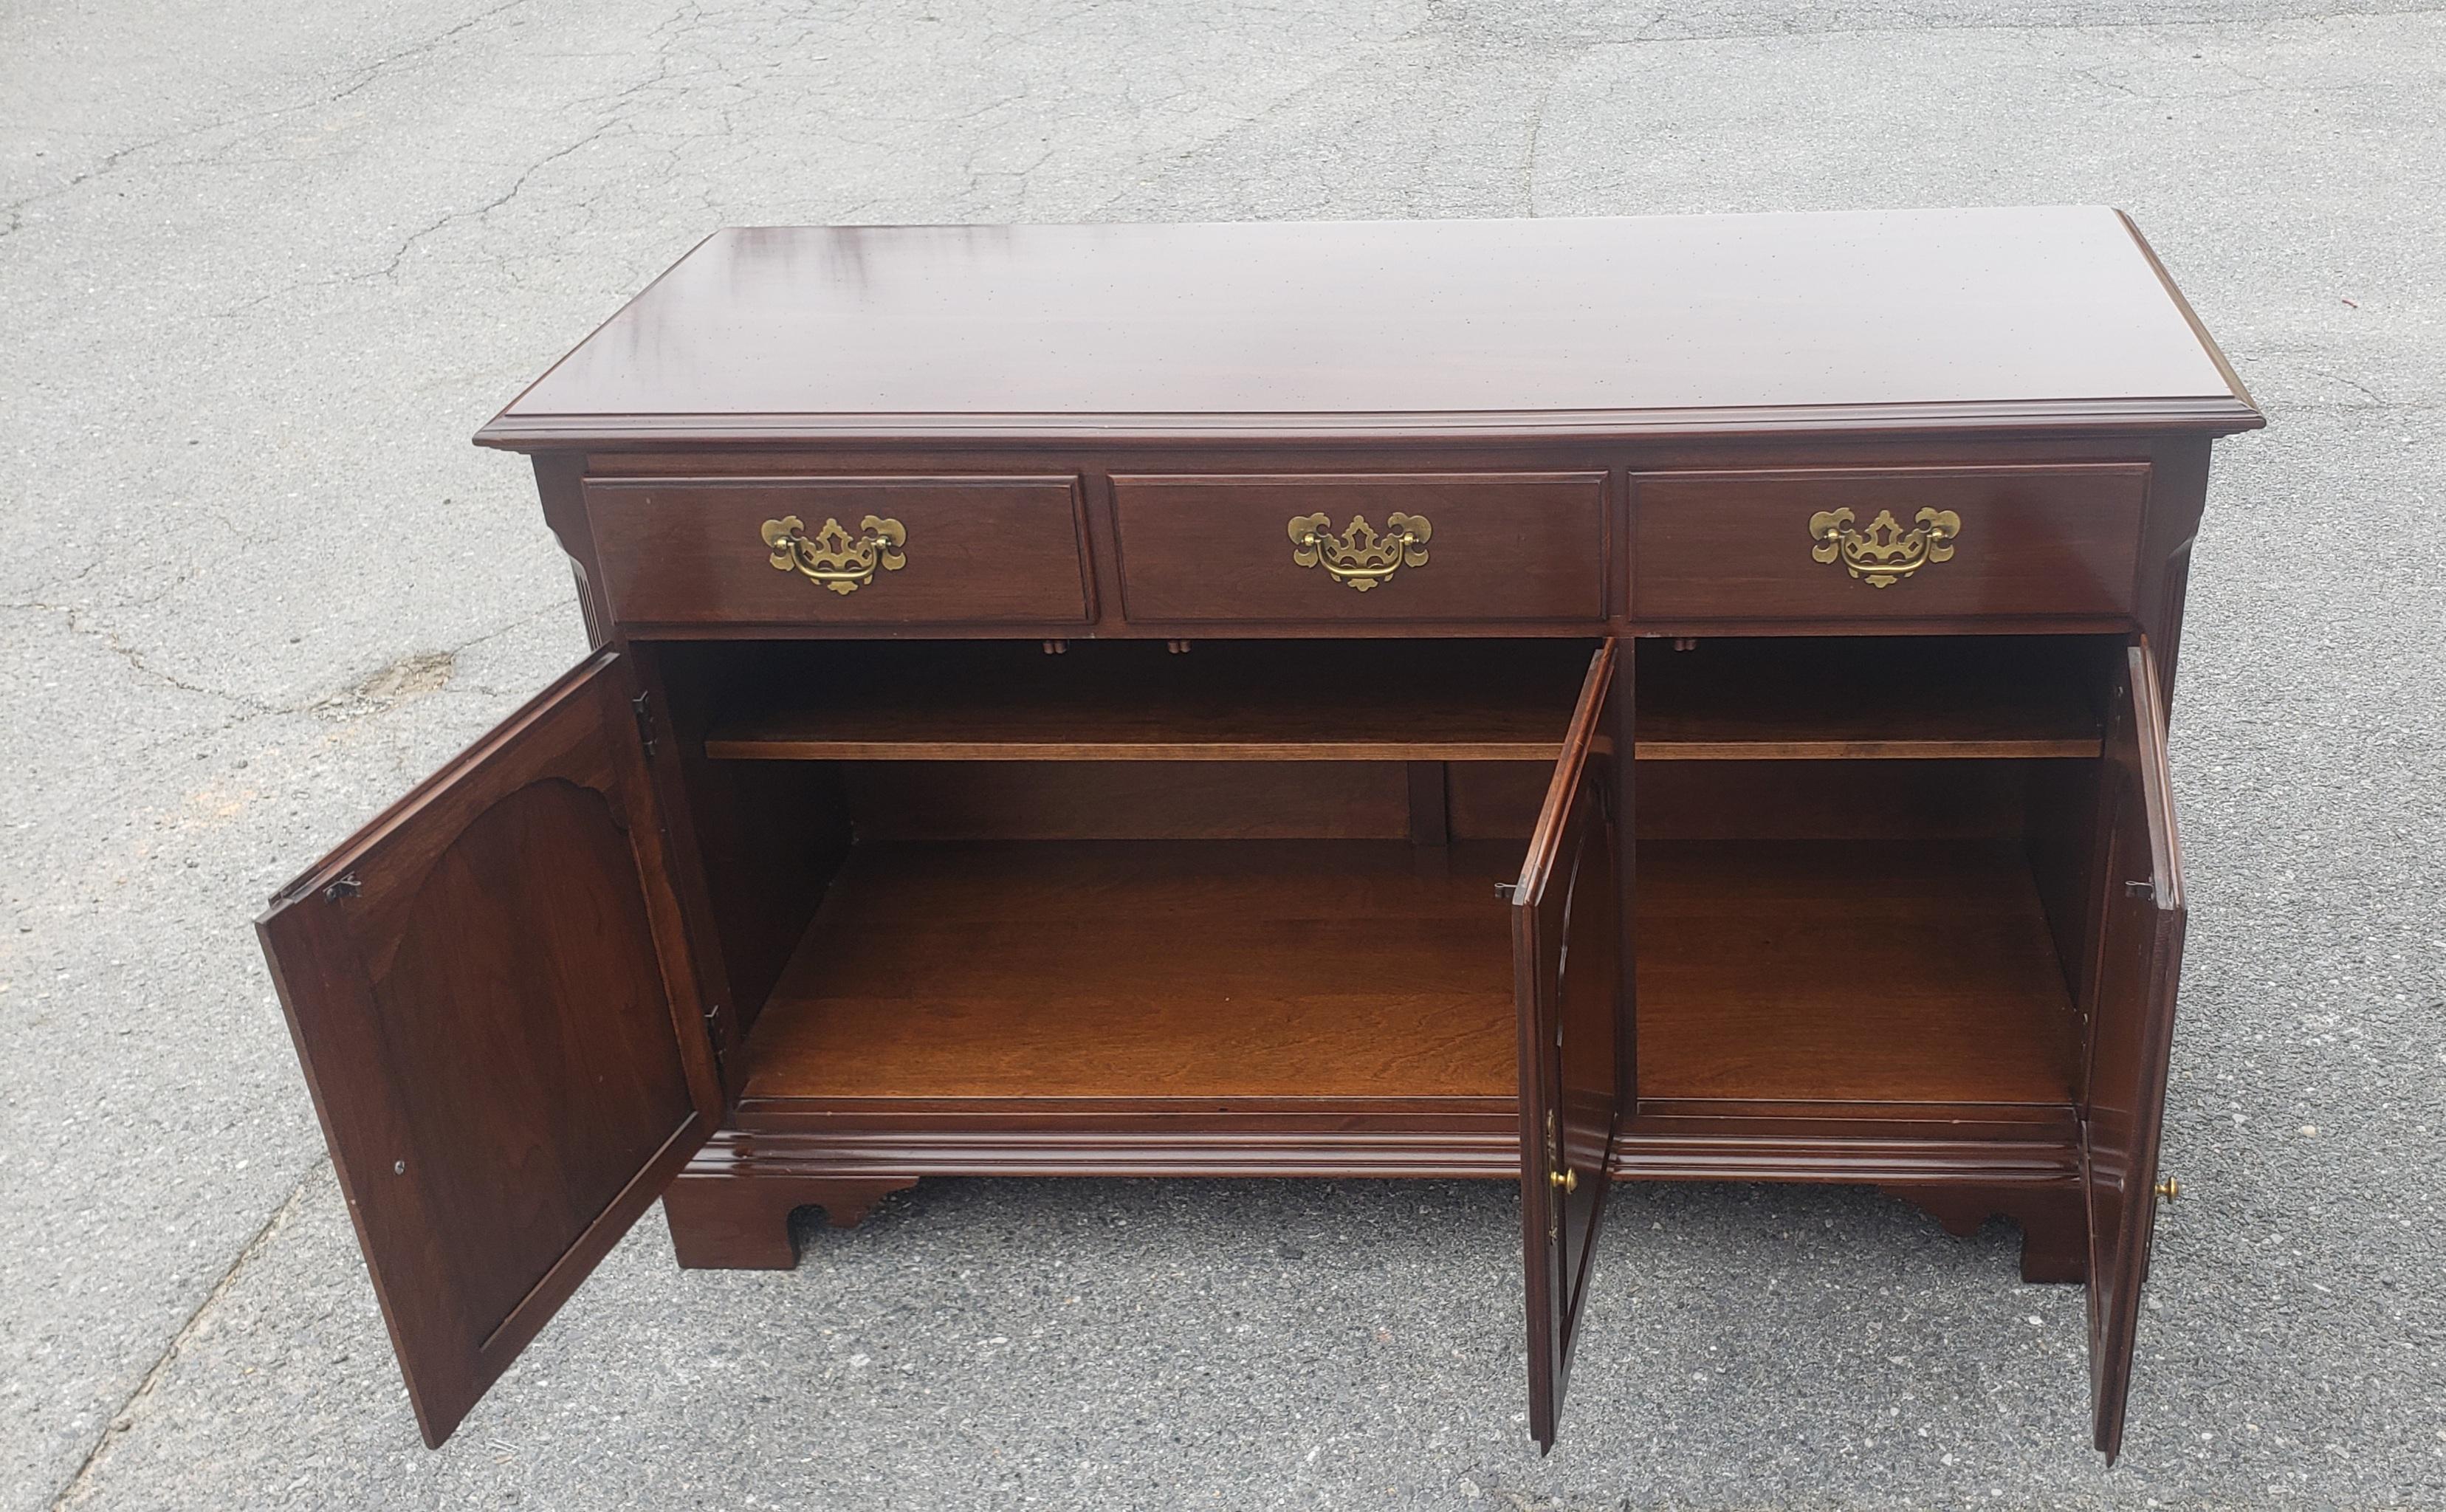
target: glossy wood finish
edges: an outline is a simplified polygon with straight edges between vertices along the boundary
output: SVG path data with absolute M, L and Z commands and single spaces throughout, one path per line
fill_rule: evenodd
M 1520 1166 L 1531 1432 L 1545 1451 L 1552 1449 L 1594 1266 L 1626 1084 L 1621 1040 L 1628 1016 L 1621 917 L 1616 770 L 1622 702 L 1632 697 L 1630 666 L 1608 641 L 1592 662 L 1511 902 L 1521 1140 Z
M 1066 477 L 910 479 L 790 478 L 753 480 L 588 481 L 586 504 L 606 596 L 614 618 L 631 625 L 753 625 L 805 622 L 834 626 L 885 626 L 924 621 L 1070 627 L 1093 618 L 1076 479 Z M 869 515 L 898 520 L 905 528 L 904 565 L 844 595 L 773 564 L 761 532 L 766 520 L 798 516 L 811 538 L 832 518 L 854 537 Z
M 751 1041 L 746 1098 L 1484 1098 L 1509 1094 L 1515 1079 L 1508 939 L 1491 884 L 1517 862 L 1517 846 L 1462 846 L 1423 859 L 1402 842 L 1058 841 L 856 847 Z
M 1056 656 L 1025 645 L 862 647 L 855 657 L 799 656 L 706 736 L 706 755 L 723 760 L 1191 761 L 1555 761 L 1585 665 L 1585 647 L 1567 642 L 1209 642 L 1177 655 L 1152 642 L 1080 644 Z
M 765 229 L 715 236 L 484 427 L 483 444 L 531 451 L 545 518 L 575 568 L 590 640 L 624 656 L 591 686 L 599 783 L 529 784 L 499 750 L 443 783 L 497 793 L 499 818 L 433 820 L 438 867 L 543 869 L 499 917 L 548 948 L 510 950 L 480 922 L 420 934 L 385 978 L 436 1005 L 549 983 L 541 1005 L 470 1026 L 560 1025 L 582 988 L 631 1027 L 660 1003 L 685 1081 L 687 1123 L 641 1158 L 649 1120 L 505 1087 L 499 1112 L 464 1111 L 438 1048 L 384 1049 L 344 967 L 410 888 L 362 877 L 348 933 L 319 936 L 303 892 L 267 927 L 293 1011 L 346 1181 L 380 1188 L 388 1125 L 540 1133 L 497 1164 L 555 1192 L 457 1253 L 475 1278 L 402 1258 L 457 1218 L 363 1231 L 429 1431 L 452 1421 L 674 1168 L 666 1205 L 683 1264 L 788 1265 L 793 1206 L 849 1222 L 884 1194 L 933 1174 L 1479 1176 L 1524 1179 L 1533 1430 L 1552 1436 L 1607 1179 L 1867 1181 L 1906 1196 L 1958 1232 L 2000 1212 L 2023 1224 L 2025 1276 L 2092 1279 L 2098 1443 L 2116 1447 L 2146 1244 L 2180 902 L 2117 892 L 2140 833 L 2172 835 L 2146 719 L 2111 693 L 2128 637 L 2146 637 L 2162 717 L 2214 438 L 2262 420 L 2127 220 L 2079 209 L 1377 225 Z M 1882 591 L 1810 558 L 1810 513 L 1960 512 L 1955 558 Z M 1400 511 L 1433 520 L 1429 558 L 1363 595 L 1289 560 L 1289 517 Z M 762 520 L 901 519 L 910 564 L 843 596 L 768 565 Z M 1593 643 L 1699 636 L 1696 652 L 1622 649 L 1609 709 L 1572 702 Z M 1485 857 L 1533 853 L 1509 939 Z M 1578 1190 L 1552 1202 L 1541 1112 L 1552 1106 Z M 595 883 L 624 843 L 645 923 Z M 582 913 L 603 926 L 582 960 L 551 923 Z M 417 895 L 455 920 L 474 896 L 438 879 Z
M 2133 605 L 2148 479 L 2146 467 L 2117 464 L 2063 464 L 2005 469 L 1840 468 L 1635 474 L 1632 610 L 1639 617 L 1667 619 L 1956 619 L 1966 616 L 2118 617 Z M 1842 563 L 1814 560 L 1808 524 L 1816 512 L 1850 509 L 1864 531 L 1887 511 L 1907 531 L 1923 507 L 1956 513 L 1961 525 L 1950 560 L 1931 561 L 1886 588 L 1852 576 Z
M 1847 1104 L 2024 1105 L 2070 1107 L 2078 1067 L 2069 999 L 2028 866 L 2017 841 L 1646 841 L 1639 849 L 1638 1030 L 1643 1109 L 1672 1101 L 1808 1102 L 1824 1117 Z
M 2112 1462 L 2119 1453 L 2141 1302 L 2154 1227 L 2156 1172 L 2186 916 L 2156 671 L 2145 642 L 2131 647 L 2107 740 L 2108 837 L 2087 1084 L 2081 1128 L 2090 1247 L 2089 1314 L 2095 1446 Z
M 1132 620 L 1160 623 L 1336 622 L 1368 623 L 1551 621 L 1600 627 L 1606 619 L 1605 474 L 1416 474 L 1225 476 L 1119 474 L 1111 479 L 1124 614 Z M 1382 533 L 1395 512 L 1425 516 L 1433 528 L 1422 563 L 1399 567 L 1390 577 L 1363 592 L 1335 579 L 1322 567 L 1300 567 L 1286 527 L 1291 519 L 1320 513 L 1341 533 L 1358 517 Z
M 618 657 L 597 654 L 274 898 L 258 927 L 426 1443 L 437 1446 L 706 1138 L 723 1111 L 692 992 Z
M 500 413 L 477 439 L 502 446 L 1152 438 L 1665 435 L 1802 429 L 2240 428 L 2257 416 L 2126 220 L 2100 207 L 1578 219 L 1161 225 L 753 228 L 717 232 Z

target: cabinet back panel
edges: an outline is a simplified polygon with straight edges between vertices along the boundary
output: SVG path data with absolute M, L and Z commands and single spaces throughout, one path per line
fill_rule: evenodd
M 1647 763 L 1637 767 L 1634 802 L 1638 835 L 1642 840 L 2019 839 L 2024 831 L 2024 794 L 2030 764 L 2013 761 L 1828 760 L 1822 761 Z
M 877 840 L 977 840 L 1403 839 L 1409 835 L 1410 795 L 1407 767 L 1402 763 L 989 762 L 845 763 L 850 815 L 860 836 Z
M 1518 847 L 1232 843 L 870 844 L 860 840 L 750 1045 L 749 1098 L 1505 1098 L 1517 1087 L 1509 919 L 1491 884 L 1518 871 Z

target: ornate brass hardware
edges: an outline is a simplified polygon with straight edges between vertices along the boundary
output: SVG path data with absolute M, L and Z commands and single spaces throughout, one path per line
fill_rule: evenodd
M 2157 1182 L 2154 1188 L 2156 1195 L 2168 1203 L 2175 1202 L 2180 1194 L 2181 1188 L 2177 1180 L 2171 1176 Z
M 799 516 L 765 520 L 761 531 L 774 569 L 795 571 L 837 595 L 846 595 L 872 582 L 877 570 L 896 571 L 905 566 L 905 529 L 899 520 L 868 515 L 860 521 L 859 534 L 855 539 L 836 519 L 827 518 L 819 530 L 810 539 Z
M 1552 1184 L 1568 1194 L 1575 1192 L 1578 1183 L 1575 1171 L 1567 1169 L 1549 1173 Z
M 1890 510 L 1881 510 L 1866 529 L 1858 527 L 1851 508 L 1814 513 L 1809 521 L 1813 558 L 1824 564 L 1841 560 L 1850 576 L 1878 589 L 1888 587 L 1928 564 L 1950 559 L 1962 527 L 1958 513 L 1924 507 L 1915 514 L 1913 527 L 1905 531 Z
M 1387 532 L 1381 536 L 1364 516 L 1354 516 L 1349 525 L 1338 535 L 1331 531 L 1329 517 L 1322 513 L 1291 518 L 1288 527 L 1295 565 L 1306 568 L 1322 566 L 1330 577 L 1364 593 L 1391 578 L 1401 566 L 1423 567 L 1429 559 L 1424 548 L 1433 532 L 1426 517 L 1396 512 L 1387 517 Z

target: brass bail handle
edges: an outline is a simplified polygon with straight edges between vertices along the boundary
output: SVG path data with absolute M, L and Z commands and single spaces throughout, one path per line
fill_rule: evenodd
M 872 582 L 877 570 L 897 571 L 905 566 L 906 530 L 898 520 L 867 515 L 860 522 L 858 535 L 854 539 L 837 519 L 828 518 L 811 538 L 797 515 L 764 521 L 761 537 L 768 549 L 770 565 L 782 572 L 797 572 L 837 595 L 846 595 Z
M 1386 531 L 1381 536 L 1364 516 L 1355 515 L 1341 533 L 1332 532 L 1330 517 L 1322 513 L 1294 517 L 1288 521 L 1289 538 L 1295 547 L 1291 560 L 1301 568 L 1322 568 L 1331 578 L 1364 594 L 1391 579 L 1402 567 L 1422 568 L 1430 559 L 1425 547 L 1432 535 L 1432 523 L 1423 516 L 1396 512 L 1386 518 Z
M 1930 564 L 1951 559 L 1962 522 L 1956 511 L 1921 508 L 1909 530 L 1900 525 L 1891 510 L 1881 510 L 1864 530 L 1849 507 L 1814 513 L 1808 523 L 1814 559 L 1824 564 L 1841 561 L 1850 576 L 1876 589 L 1887 588 Z

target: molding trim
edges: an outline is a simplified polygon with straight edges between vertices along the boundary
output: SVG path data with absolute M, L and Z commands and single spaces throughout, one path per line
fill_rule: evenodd
M 473 437 L 478 445 L 514 450 L 602 449 L 705 444 L 869 444 L 973 442 L 1073 444 L 1124 441 L 1387 442 L 1642 440 L 1842 432 L 1862 434 L 2024 431 L 2201 432 L 2221 435 L 2262 427 L 2266 419 L 2253 405 L 2232 394 L 2161 398 L 2033 400 L 1653 410 L 1291 413 L 1071 414 L 824 414 L 781 413 L 497 415 Z

